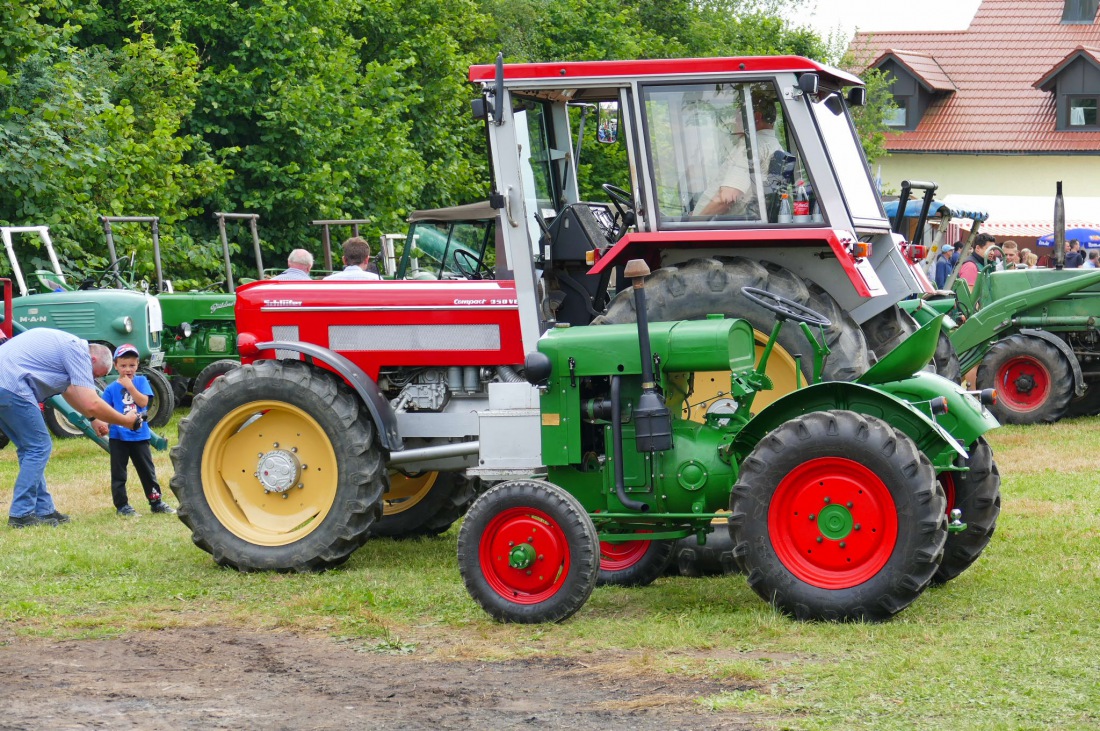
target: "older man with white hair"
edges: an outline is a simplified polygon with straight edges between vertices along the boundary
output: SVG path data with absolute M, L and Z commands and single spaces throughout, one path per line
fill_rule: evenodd
M 292 251 L 288 257 L 288 268 L 274 278 L 278 280 L 307 280 L 311 279 L 310 272 L 314 262 L 312 254 L 307 250 L 298 248 Z

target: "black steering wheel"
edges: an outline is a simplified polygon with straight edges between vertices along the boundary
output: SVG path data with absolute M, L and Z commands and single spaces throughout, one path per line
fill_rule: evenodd
M 102 270 L 95 270 L 82 277 L 77 290 L 87 290 L 109 288 L 116 284 L 118 288 L 127 288 L 127 283 L 122 274 L 127 273 L 132 282 L 136 252 L 132 252 L 130 257 L 117 260 L 113 264 Z
M 822 327 L 830 327 L 832 323 L 824 316 L 811 309 L 779 295 L 758 288 L 745 286 L 741 288 L 741 293 L 757 304 L 777 314 L 780 318 Z
M 621 238 L 629 227 L 634 224 L 636 219 L 632 194 L 612 184 L 604 183 L 601 187 L 607 195 L 616 211 L 611 230 L 607 234 L 613 243 Z
M 452 253 L 452 260 L 456 269 L 465 277 L 469 279 L 479 280 L 492 277 L 487 276 L 490 272 L 479 259 L 476 255 L 466 249 L 456 248 Z

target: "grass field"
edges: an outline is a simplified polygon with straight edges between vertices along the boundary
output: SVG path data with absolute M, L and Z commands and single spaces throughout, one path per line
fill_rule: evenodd
M 945 587 L 930 590 L 892 621 L 881 625 L 797 623 L 772 611 L 736 576 L 706 579 L 665 578 L 644 589 L 599 588 L 575 618 L 556 626 L 503 626 L 495 624 L 467 597 L 456 567 L 454 529 L 439 539 L 406 542 L 370 541 L 344 568 L 320 575 L 241 574 L 221 569 L 191 543 L 188 531 L 174 516 L 150 516 L 133 475 L 129 494 L 142 519 L 116 518 L 110 497 L 108 457 L 86 440 L 58 441 L 48 475 L 59 509 L 72 515 L 74 523 L 57 529 L 0 530 L 0 618 L 10 636 L 99 637 L 140 629 L 229 625 L 335 636 L 365 648 L 425 654 L 429 637 L 435 658 L 507 658 L 531 655 L 593 656 L 611 648 L 637 651 L 639 672 L 741 678 L 753 690 L 703 699 L 708 706 L 746 711 L 766 727 L 800 729 L 1091 729 L 1100 727 L 1100 491 L 1094 445 L 1100 444 L 1100 419 L 1081 419 L 1040 427 L 1006 427 L 988 434 L 1003 477 L 1003 507 L 996 535 L 978 564 Z M 0 450 L 0 504 L 9 505 L 16 466 L 14 448 Z M 155 456 L 162 484 L 166 487 L 172 470 L 166 452 Z M 164 432 L 174 442 L 175 420 Z

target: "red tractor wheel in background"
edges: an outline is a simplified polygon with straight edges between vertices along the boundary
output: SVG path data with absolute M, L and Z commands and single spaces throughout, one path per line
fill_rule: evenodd
M 1000 510 L 1000 476 L 990 447 L 984 438 L 979 438 L 969 449 L 970 456 L 968 460 L 959 459 L 958 465 L 970 467 L 968 472 L 944 472 L 939 475 L 939 480 L 944 489 L 948 516 L 952 509 L 958 508 L 962 513 L 962 521 L 968 526 L 964 532 L 948 534 L 943 559 L 933 579 L 933 584 L 942 584 L 956 577 L 977 560 L 993 536 Z
M 640 587 L 648 585 L 664 574 L 672 557 L 675 541 L 634 540 L 623 542 L 600 542 L 600 567 L 597 584 Z
M 466 516 L 459 534 L 458 549 L 459 568 L 470 596 L 497 621 L 521 623 L 559 622 L 574 614 L 587 600 L 595 586 L 599 567 L 599 541 L 594 525 L 579 502 L 565 490 L 552 484 L 533 480 L 518 480 L 497 485 L 476 500 Z
M 886 620 L 907 606 L 927 587 L 937 569 L 946 539 L 945 500 L 930 463 L 911 440 L 882 420 L 848 411 L 814 412 L 785 422 L 761 440 L 747 459 L 731 495 L 730 531 L 739 561 L 752 589 L 785 613 L 804 620 Z
M 1008 424 L 1027 424 L 1056 421 L 1064 415 L 1074 392 L 1073 376 L 1070 363 L 1059 349 L 1052 344 L 1037 337 L 1021 334 L 1015 334 L 994 344 L 979 365 L 976 381 L 978 389 L 995 388 L 998 394 L 997 403 L 989 407 L 1000 422 Z

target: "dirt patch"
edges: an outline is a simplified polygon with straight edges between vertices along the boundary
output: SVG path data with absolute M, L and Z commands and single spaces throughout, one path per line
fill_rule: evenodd
M 220 628 L 204 628 L 135 633 L 112 639 L 53 641 L 7 638 L 0 646 L 0 680 L 5 706 L 0 729 L 230 729 L 261 728 L 271 731 L 286 729 L 536 729 L 623 728 L 644 731 L 759 729 L 763 720 L 735 713 L 707 711 L 693 699 L 751 689 L 744 682 L 675 678 L 662 673 L 603 673 L 587 659 L 543 658 L 494 662 L 437 660 L 419 654 L 379 654 L 327 638 Z M 623 653 L 600 657 L 600 666 L 638 665 L 635 657 Z

